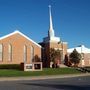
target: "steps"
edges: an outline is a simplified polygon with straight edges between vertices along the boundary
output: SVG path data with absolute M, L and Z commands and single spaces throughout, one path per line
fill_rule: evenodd
M 66 68 L 69 67 L 63 64 L 60 64 L 60 68 Z

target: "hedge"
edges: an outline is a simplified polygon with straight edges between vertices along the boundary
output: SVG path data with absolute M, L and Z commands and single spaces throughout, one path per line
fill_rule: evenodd
M 20 69 L 20 64 L 0 64 L 0 69 Z

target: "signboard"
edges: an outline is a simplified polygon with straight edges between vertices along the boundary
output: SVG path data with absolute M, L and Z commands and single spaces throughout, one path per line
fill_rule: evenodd
M 42 62 L 35 62 L 31 64 L 24 64 L 24 71 L 42 71 Z
M 33 65 L 31 64 L 25 64 L 24 66 L 24 70 L 27 71 L 32 71 L 33 67 Z
M 28 65 L 27 64 L 26 69 L 32 69 L 32 65 Z

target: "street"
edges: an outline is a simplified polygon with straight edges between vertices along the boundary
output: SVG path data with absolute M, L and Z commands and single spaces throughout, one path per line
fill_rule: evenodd
M 30 80 L 16 81 L 0 81 L 0 90 L 90 90 L 90 76 L 80 76 L 82 77 L 77 77 L 67 78 L 53 79 L 38 80 Z

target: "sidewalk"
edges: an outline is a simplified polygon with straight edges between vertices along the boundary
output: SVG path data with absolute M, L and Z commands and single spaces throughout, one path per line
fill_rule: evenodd
M 37 76 L 23 77 L 0 77 L 0 81 L 11 81 L 24 80 L 37 80 L 50 79 L 63 78 L 77 77 L 80 76 L 90 76 L 90 73 L 86 73 L 82 74 L 73 74 L 61 75 L 57 75 L 43 76 Z

